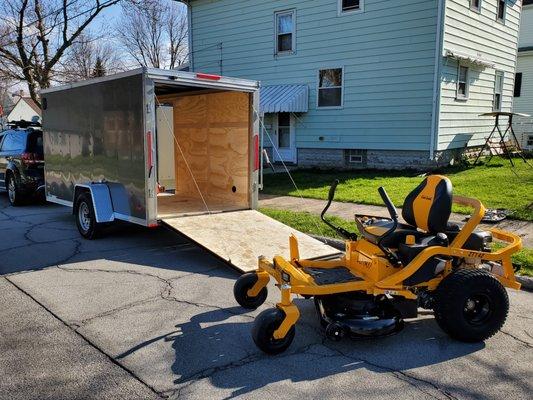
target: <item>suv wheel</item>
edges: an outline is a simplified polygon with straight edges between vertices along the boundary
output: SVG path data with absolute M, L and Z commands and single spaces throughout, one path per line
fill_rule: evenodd
M 81 235 L 85 238 L 91 240 L 96 238 L 100 232 L 101 228 L 101 224 L 97 223 L 92 200 L 90 193 L 85 192 L 79 195 L 76 202 L 75 210 L 76 221 L 77 227 Z
M 22 198 L 21 194 L 15 179 L 10 173 L 7 177 L 6 184 L 7 189 L 8 193 L 8 197 L 9 201 L 12 206 L 20 206 L 22 202 Z

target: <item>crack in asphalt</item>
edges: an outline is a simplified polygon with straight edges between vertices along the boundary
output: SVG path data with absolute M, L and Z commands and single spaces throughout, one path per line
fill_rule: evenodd
M 383 371 L 388 372 L 397 378 L 409 384 L 418 390 L 438 400 L 439 398 L 418 385 L 414 381 L 428 385 L 449 399 L 456 400 L 459 398 L 430 381 L 416 377 L 403 371 L 381 365 L 363 358 L 355 357 L 348 354 L 336 348 L 334 348 L 326 344 L 327 339 L 325 338 L 322 343 L 323 346 L 343 357 L 356 362 L 362 362 L 374 368 L 380 369 Z
M 403 371 L 381 365 L 366 359 L 352 356 L 341 351 L 326 344 L 327 338 L 324 338 L 321 344 L 313 343 L 276 356 L 277 360 L 284 359 L 301 354 L 309 354 L 319 356 L 318 360 L 328 358 L 336 358 L 340 357 L 345 358 L 353 362 L 363 363 L 373 368 L 379 369 L 391 375 L 397 379 L 410 385 L 426 395 L 439 400 L 440 398 L 426 388 L 428 386 L 446 398 L 452 400 L 459 400 L 456 396 L 432 382 L 412 375 Z M 184 391 L 203 379 L 210 378 L 217 374 L 264 360 L 268 360 L 270 357 L 261 352 L 257 352 L 245 356 L 239 359 L 220 366 L 207 368 L 197 371 L 193 374 L 182 377 L 175 381 L 175 384 L 184 384 L 178 388 L 173 390 L 160 392 L 162 396 L 180 398 Z M 330 350 L 333 354 L 325 354 L 310 351 L 312 348 L 322 346 L 326 349 Z
M 533 348 L 533 344 L 526 341 L 516 336 L 515 335 L 503 330 L 500 330 L 500 332 L 507 336 L 508 336 L 517 341 L 524 346 L 529 348 Z M 527 335 L 527 332 L 526 333 Z

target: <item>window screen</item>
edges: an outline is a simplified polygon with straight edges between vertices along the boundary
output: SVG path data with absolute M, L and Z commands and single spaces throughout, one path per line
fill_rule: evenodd
M 494 94 L 493 109 L 496 111 L 501 111 L 502 105 L 503 82 L 504 80 L 504 72 L 502 71 L 496 71 L 495 76 L 495 83 Z
M 341 0 L 342 4 L 342 11 L 345 12 L 357 10 L 361 9 L 360 8 L 361 4 L 360 0 Z
M 481 9 L 481 0 L 470 0 L 470 8 L 476 11 L 480 11 Z
M 290 52 L 294 51 L 295 43 L 295 15 L 294 11 L 284 12 L 276 13 L 276 53 L 281 53 Z
M 497 17 L 497 18 L 499 21 L 503 21 L 505 20 L 506 8 L 506 1 L 504 0 L 498 0 Z
M 457 91 L 457 98 L 467 99 L 468 95 L 468 68 L 460 65 L 458 69 Z
M 325 69 L 319 71 L 318 101 L 318 107 L 337 107 L 342 106 L 343 75 L 343 68 L 335 68 L 333 69 Z

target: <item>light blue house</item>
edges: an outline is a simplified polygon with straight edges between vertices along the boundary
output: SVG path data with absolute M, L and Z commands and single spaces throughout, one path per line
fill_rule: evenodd
M 467 147 L 480 146 L 494 124 L 492 118 L 477 115 L 494 110 L 511 111 L 512 105 L 521 5 L 520 0 L 286 0 L 189 0 L 188 4 L 190 24 L 191 70 L 262 80 L 261 106 L 266 128 L 265 147 L 270 145 L 274 161 L 284 160 L 302 166 L 382 168 L 422 167 L 446 164 L 455 158 Z

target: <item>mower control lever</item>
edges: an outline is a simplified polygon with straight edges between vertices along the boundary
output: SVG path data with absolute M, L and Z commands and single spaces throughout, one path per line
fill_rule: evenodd
M 389 260 L 393 265 L 399 265 L 401 264 L 397 256 L 383 245 L 384 239 L 393 233 L 397 229 L 399 216 L 395 207 L 387 193 L 384 187 L 379 187 L 378 191 L 382 199 L 386 206 L 393 221 L 393 225 L 387 232 L 383 234 L 378 242 L 378 246 L 384 253 Z
M 379 187 L 378 191 L 389 212 L 390 215 L 393 220 L 396 221 L 398 220 L 398 214 L 396 209 L 390 198 L 387 193 L 384 187 Z
M 348 231 L 341 227 L 336 226 L 331 223 L 325 219 L 325 215 L 331 204 L 333 200 L 335 195 L 336 189 L 339 183 L 339 179 L 336 179 L 331 186 L 329 192 L 328 197 L 328 201 L 320 216 L 322 221 L 327 225 L 338 233 L 343 237 L 350 240 L 357 241 L 357 235 L 354 233 Z

